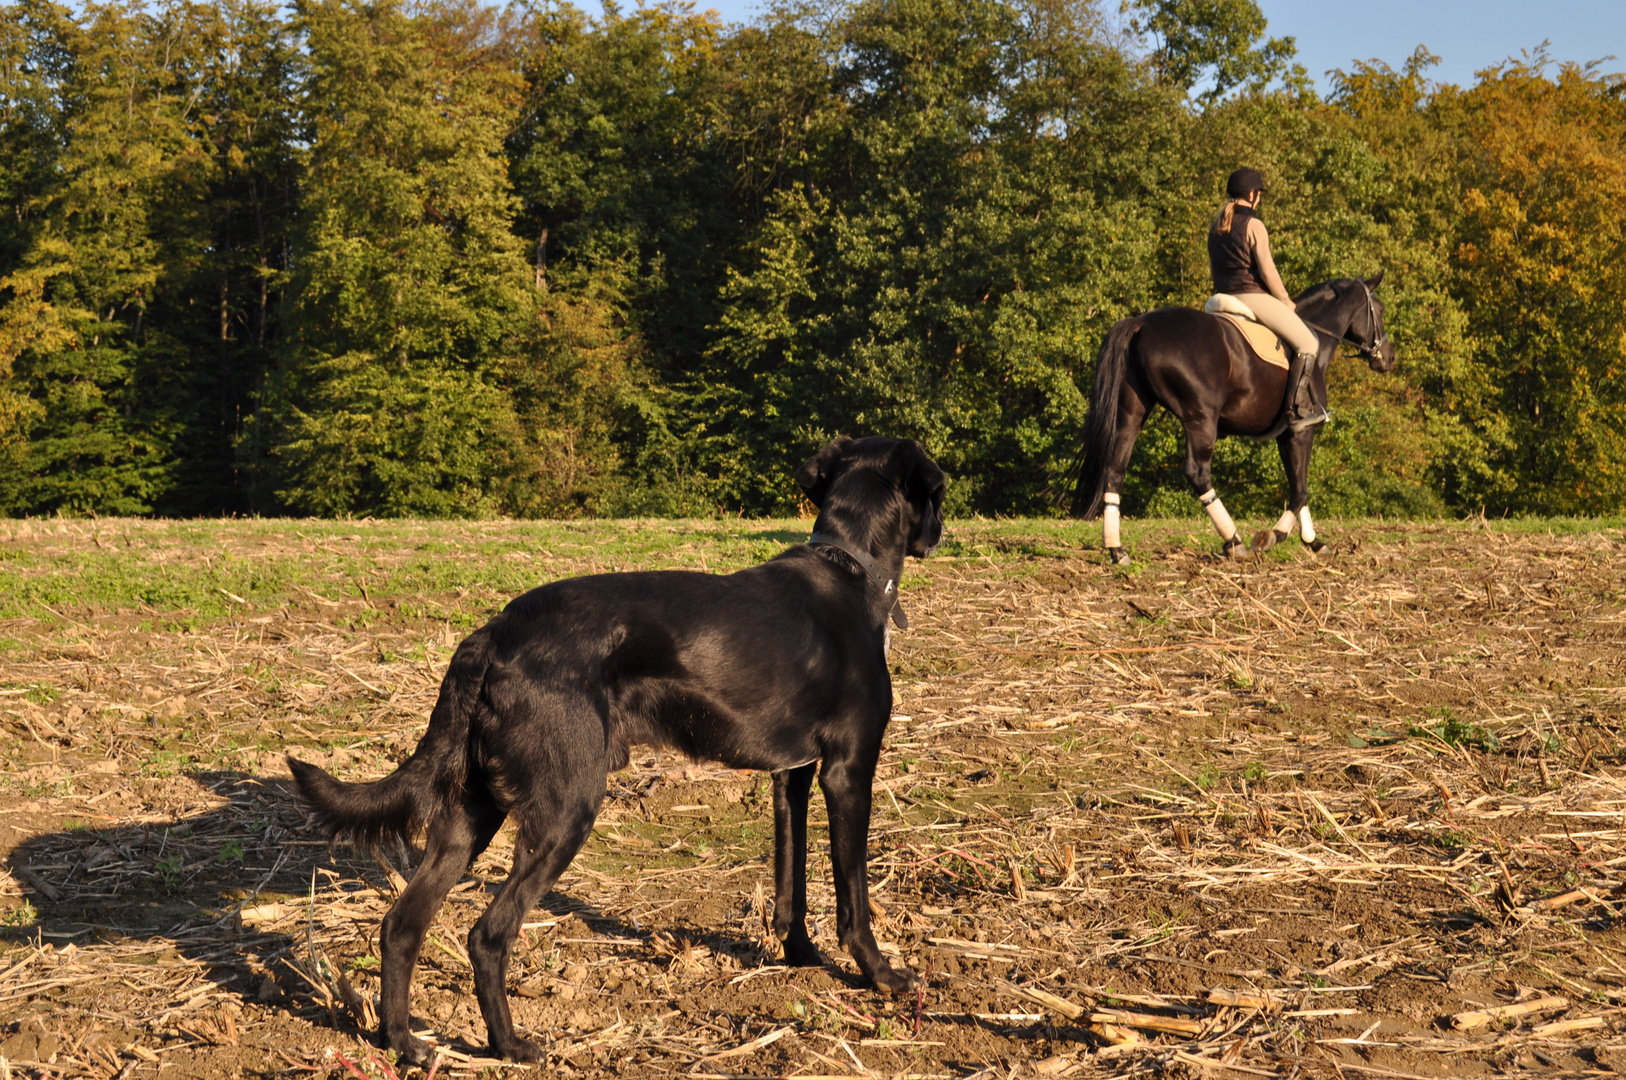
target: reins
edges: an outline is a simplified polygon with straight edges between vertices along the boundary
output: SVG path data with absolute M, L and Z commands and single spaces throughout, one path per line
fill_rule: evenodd
M 1349 341 L 1345 336 L 1334 332 L 1328 328 L 1301 318 L 1305 325 L 1314 331 L 1325 334 L 1339 342 L 1350 344 L 1365 359 L 1369 362 L 1379 358 L 1379 352 L 1388 339 L 1378 327 L 1374 296 L 1364 280 L 1355 279 L 1362 287 L 1366 297 L 1369 328 L 1375 335 L 1367 345 L 1356 341 Z

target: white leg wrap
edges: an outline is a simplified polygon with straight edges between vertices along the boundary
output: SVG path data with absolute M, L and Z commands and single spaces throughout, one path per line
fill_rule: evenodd
M 1286 535 L 1291 535 L 1294 528 L 1297 523 L 1297 519 L 1292 511 L 1286 510 L 1278 521 L 1274 527 L 1274 531 Z
M 1103 545 L 1107 548 L 1117 548 L 1122 547 L 1120 525 L 1120 496 L 1116 493 L 1105 493 L 1103 497 L 1104 506 L 1103 513 Z
M 1309 544 L 1314 542 L 1316 538 L 1315 530 L 1307 504 L 1298 511 L 1301 538 L 1304 543 Z
M 1231 541 L 1236 535 L 1236 526 L 1214 490 L 1211 489 L 1199 498 L 1222 540 Z

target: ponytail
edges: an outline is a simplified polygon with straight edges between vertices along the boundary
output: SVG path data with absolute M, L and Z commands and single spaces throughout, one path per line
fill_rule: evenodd
M 1215 219 L 1213 227 L 1218 234 L 1228 235 L 1232 227 L 1235 207 L 1238 200 L 1229 198 L 1223 206 Z

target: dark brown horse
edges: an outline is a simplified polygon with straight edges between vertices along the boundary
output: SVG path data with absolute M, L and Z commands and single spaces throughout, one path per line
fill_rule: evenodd
M 1317 554 L 1326 548 L 1315 534 L 1308 508 L 1308 470 L 1316 426 L 1292 431 L 1285 414 L 1288 372 L 1257 359 L 1229 320 L 1189 308 L 1165 308 L 1120 321 L 1111 329 L 1100 351 L 1084 439 L 1084 456 L 1072 506 L 1073 514 L 1089 521 L 1102 514 L 1104 547 L 1115 564 L 1129 561 L 1120 541 L 1119 494 L 1134 444 L 1152 407 L 1160 402 L 1177 417 L 1185 429 L 1185 474 L 1221 536 L 1226 554 L 1240 556 L 1244 542 L 1211 485 L 1210 465 L 1217 438 L 1227 434 L 1276 439 L 1289 484 L 1288 506 L 1274 528 L 1255 534 L 1252 549 L 1260 552 L 1287 538 L 1297 525 L 1304 543 Z M 1340 341 L 1353 344 L 1376 372 L 1391 371 L 1395 354 L 1383 331 L 1383 305 L 1374 294 L 1384 274 L 1366 280 L 1340 279 L 1312 286 L 1295 299 L 1299 316 L 1316 332 L 1320 346 L 1312 374 L 1312 391 L 1318 403 L 1326 403 L 1325 374 Z

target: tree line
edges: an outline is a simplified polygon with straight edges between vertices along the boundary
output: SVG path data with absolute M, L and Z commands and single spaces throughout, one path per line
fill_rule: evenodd
M 1078 447 L 1098 342 L 1115 320 L 1163 305 L 1200 303 L 1208 289 L 1204 236 L 1231 168 L 1248 163 L 1270 178 L 1264 214 L 1288 288 L 1380 270 L 1399 369 L 1380 377 L 1346 354 L 1328 376 L 1335 417 L 1318 440 L 1311 499 L 1322 514 L 1621 513 L 1626 493 L 1626 81 L 1596 65 L 1552 62 L 1541 49 L 1486 70 L 1468 87 L 1433 82 L 1425 47 L 1397 66 L 1352 62 L 1320 96 L 1251 0 L 1131 0 L 1123 14 L 1088 0 L 861 0 L 835 7 L 784 0 L 744 26 L 674 0 L 592 16 L 563 2 L 498 7 L 475 0 L 228 0 L 224 3 L 19 0 L 0 9 L 0 514 L 534 516 L 771 513 L 795 509 L 794 465 L 835 433 L 918 436 L 950 473 L 954 512 L 1053 513 Z M 1124 495 L 1129 513 L 1189 513 L 1177 429 L 1164 414 L 1144 435 Z M 1222 441 L 1215 482 L 1238 511 L 1269 513 L 1283 492 L 1274 446 Z

